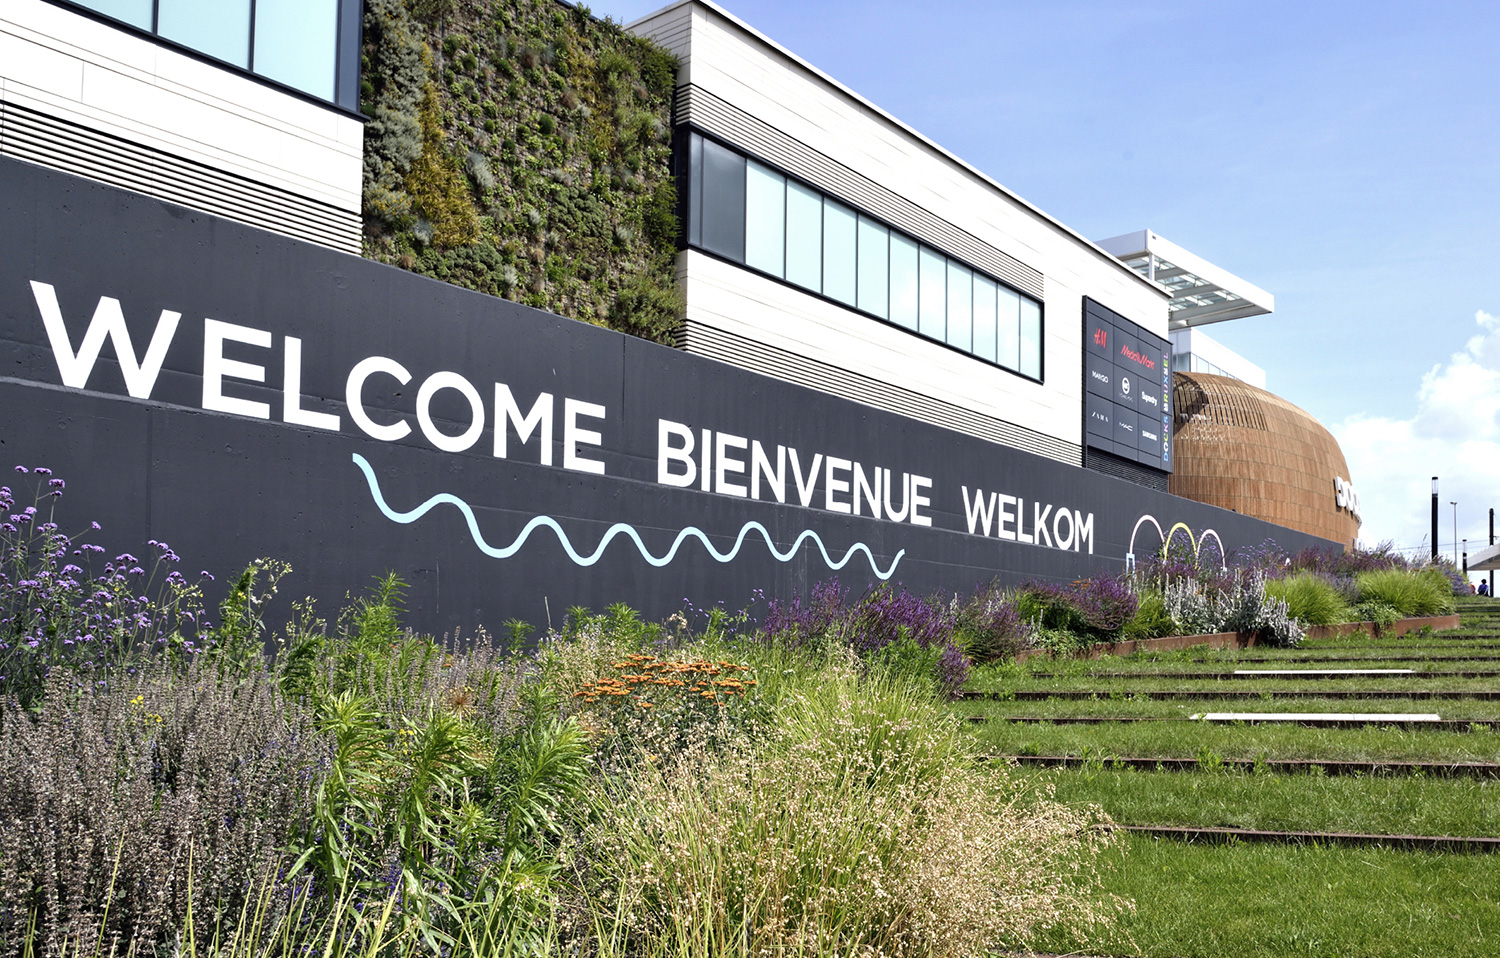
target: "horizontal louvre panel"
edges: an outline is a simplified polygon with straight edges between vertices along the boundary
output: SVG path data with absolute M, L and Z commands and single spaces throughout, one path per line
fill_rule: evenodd
M 112 185 L 344 252 L 359 255 L 361 224 L 359 215 L 187 159 L 0 100 L 0 154 Z
M 679 88 L 675 104 L 675 121 L 692 125 L 753 152 L 769 162 L 953 256 L 982 269 L 1039 299 L 1044 297 L 1043 274 L 928 211 L 697 86 L 689 84 Z
M 789 382 L 817 390 L 1072 465 L 1079 465 L 1083 454 L 1078 445 L 844 369 L 773 347 L 688 319 L 675 330 L 675 343 L 680 349 Z
M 1086 452 L 1086 466 L 1090 469 L 1116 478 L 1123 479 L 1162 492 L 1168 492 L 1168 474 L 1106 452 L 1090 448 Z

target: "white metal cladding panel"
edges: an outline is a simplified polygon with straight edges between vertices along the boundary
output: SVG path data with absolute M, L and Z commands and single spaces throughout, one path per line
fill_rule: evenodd
M 915 237 L 1040 299 L 1044 297 L 1044 280 L 1040 272 L 945 221 L 894 192 L 857 173 L 701 88 L 688 85 L 679 88 L 676 103 L 676 121 L 689 123 L 739 145 L 800 178 L 870 214 L 877 216 Z
M 697 330 L 697 340 L 689 336 L 688 349 L 707 349 L 704 329 L 717 330 L 737 342 L 756 343 L 764 355 L 789 356 L 845 374 L 844 378 L 793 379 L 800 383 L 1075 464 L 1081 460 L 1081 376 L 1077 359 L 1063 363 L 1059 382 L 1048 358 L 1047 383 L 1036 383 L 956 351 L 691 249 L 679 258 L 679 277 L 683 280 L 689 328 Z M 1080 338 L 1081 318 L 1072 317 L 1075 343 Z M 732 354 L 712 353 L 717 358 L 743 366 Z
M 648 16 L 630 24 L 630 31 L 642 36 L 650 37 L 659 45 L 671 50 L 679 59 L 681 65 L 685 68 L 691 56 L 692 11 L 690 7 L 678 6 Z
M 1166 296 L 1115 259 L 849 91 L 706 6 L 693 3 L 636 26 L 647 35 L 670 22 L 674 27 L 690 12 L 690 54 L 679 74 L 679 82 L 710 94 L 769 129 L 886 190 L 964 234 L 1045 275 L 1049 293 L 1054 278 L 1101 301 L 1140 324 L 1166 335 Z
M 826 363 L 813 360 L 688 319 L 674 333 L 677 346 L 685 351 L 721 361 L 785 381 L 838 396 L 1073 465 L 1080 465 L 1081 447 L 1007 422 L 980 414 Z
M 6 81 L 6 101 L 181 158 L 357 215 L 361 201 L 363 124 L 331 107 L 308 101 L 122 30 L 39 0 L 7 0 L 0 8 L 0 73 Z M 357 225 L 351 239 L 358 242 Z
M 139 145 L 0 100 L 0 154 L 92 179 L 345 252 L 360 253 L 360 215 Z

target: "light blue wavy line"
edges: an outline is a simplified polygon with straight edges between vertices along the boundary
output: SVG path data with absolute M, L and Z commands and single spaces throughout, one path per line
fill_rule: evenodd
M 586 567 L 597 563 L 611 541 L 618 535 L 625 535 L 633 542 L 644 559 L 654 567 L 663 567 L 671 562 L 684 541 L 696 537 L 717 562 L 727 563 L 736 557 L 746 537 L 752 530 L 760 533 L 773 556 L 780 562 L 790 561 L 809 537 L 815 542 L 826 565 L 833 570 L 842 569 L 856 552 L 863 552 L 874 574 L 883 582 L 891 577 L 905 550 L 898 550 L 886 571 L 881 571 L 869 547 L 862 542 L 853 544 L 840 560 L 835 563 L 818 534 L 812 530 L 804 530 L 785 553 L 777 549 L 768 530 L 757 521 L 747 522 L 740 530 L 733 546 L 727 553 L 718 551 L 704 532 L 693 526 L 680 531 L 667 553 L 659 558 L 651 554 L 632 525 L 616 522 L 607 530 L 593 553 L 585 556 L 575 550 L 567 534 L 552 517 L 543 515 L 532 518 L 508 547 L 492 547 L 480 532 L 473 510 L 463 499 L 448 493 L 438 493 L 408 512 L 397 512 L 387 504 L 371 465 L 359 453 L 353 453 L 352 460 L 365 475 L 374 503 L 388 519 L 403 525 L 415 522 L 439 504 L 448 503 L 456 507 L 464 517 L 476 546 L 486 555 L 501 559 L 510 558 L 520 550 L 535 529 L 543 526 L 553 530 L 566 553 L 575 564 Z

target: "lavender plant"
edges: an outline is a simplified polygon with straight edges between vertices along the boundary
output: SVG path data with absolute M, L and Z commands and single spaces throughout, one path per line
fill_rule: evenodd
M 996 582 L 987 587 L 979 589 L 967 600 L 961 602 L 955 597 L 950 608 L 950 614 L 955 624 L 956 643 L 961 645 L 972 659 L 981 663 L 1008 657 L 1028 646 L 1033 629 L 1022 615 L 1013 597 Z
M 1068 631 L 1083 637 L 1102 639 L 1114 637 L 1135 614 L 1139 600 L 1124 577 L 1097 577 L 1066 584 L 1031 582 L 1018 589 L 1018 597 L 1022 610 L 1043 627 Z
M 30 477 L 29 505 L 8 486 L 0 486 L 0 694 L 11 694 L 27 706 L 35 705 L 47 675 L 60 668 L 75 673 L 80 683 L 102 681 L 110 667 L 130 665 L 157 651 L 184 658 L 199 650 L 209 631 L 200 585 L 174 568 L 182 560 L 166 543 L 151 540 L 145 562 L 126 552 L 105 561 L 105 548 L 61 531 L 55 509 L 67 486 L 47 468 L 14 467 L 18 475 Z M 100 532 L 97 521 L 87 531 Z
M 824 646 L 849 647 L 865 658 L 911 676 L 931 681 L 942 695 L 955 695 L 967 679 L 970 666 L 947 604 L 924 599 L 899 586 L 884 584 L 871 589 L 851 605 L 846 603 L 848 593 L 835 581 L 816 584 L 805 604 L 799 596 L 787 602 L 772 599 L 760 635 L 763 641 L 776 641 L 800 648 Z

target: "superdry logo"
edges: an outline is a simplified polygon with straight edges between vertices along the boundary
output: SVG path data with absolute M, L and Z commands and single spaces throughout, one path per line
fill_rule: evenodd
M 1156 364 L 1153 359 L 1146 355 L 1130 348 L 1128 344 L 1122 344 L 1120 354 L 1124 356 L 1131 361 L 1143 366 L 1148 369 L 1154 369 Z

